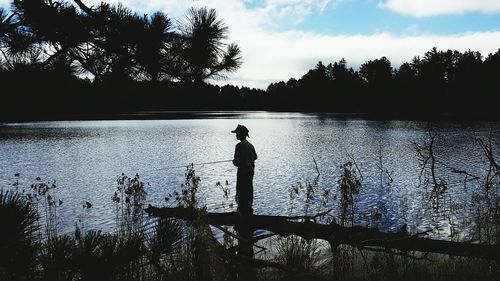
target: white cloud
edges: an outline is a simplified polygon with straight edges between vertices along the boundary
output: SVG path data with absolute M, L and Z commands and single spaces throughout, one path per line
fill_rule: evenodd
M 241 11 L 244 11 L 246 16 L 250 15 L 255 17 L 258 13 L 258 18 L 251 17 L 243 20 L 256 21 L 260 24 L 265 23 L 272 26 L 279 22 L 300 23 L 307 17 L 316 12 L 322 13 L 328 6 L 334 6 L 346 0 L 268 0 L 256 2 L 251 0 L 153 0 L 146 1 L 136 0 L 107 0 L 106 3 L 118 3 L 120 2 L 138 12 L 143 13 L 160 10 L 176 18 L 183 15 L 190 7 L 197 7 L 204 6 L 216 8 L 217 11 L 224 10 L 231 12 L 232 9 L 235 15 L 239 15 Z M 82 0 L 89 6 L 98 4 L 103 0 Z M 253 5 L 252 9 L 246 8 L 246 4 Z
M 0 0 L 0 7 L 5 8 L 6 8 L 10 7 L 10 0 Z
M 242 46 L 245 62 L 241 69 L 226 83 L 233 83 L 264 88 L 268 86 L 269 82 L 285 81 L 292 77 L 300 78 L 320 60 L 326 63 L 337 61 L 344 57 L 347 61 L 348 65 L 356 69 L 359 65 L 369 60 L 385 56 L 397 67 L 404 62 L 410 61 L 416 55 L 422 55 L 433 47 L 443 50 L 449 49 L 463 51 L 470 50 L 479 51 L 484 55 L 498 51 L 500 39 L 500 32 L 493 32 L 475 33 L 444 36 L 425 35 L 400 37 L 385 33 L 380 33 L 368 36 L 357 35 L 337 36 L 328 36 L 296 31 L 282 33 L 264 32 L 255 36 L 255 40 L 240 38 L 237 42 Z
M 264 6 L 267 11 L 269 12 L 269 16 L 279 19 L 295 19 L 291 22 L 300 22 L 315 12 L 323 12 L 331 1 L 329 0 L 267 0 Z
M 468 12 L 479 12 L 487 14 L 496 13 L 500 12 L 500 0 L 385 0 L 379 3 L 379 7 L 383 8 L 406 15 L 417 17 L 423 17 L 447 14 L 462 14 Z

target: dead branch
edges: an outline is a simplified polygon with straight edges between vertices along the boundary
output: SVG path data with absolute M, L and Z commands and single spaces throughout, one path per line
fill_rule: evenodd
M 347 153 L 347 155 L 354 166 L 358 172 L 361 182 L 364 180 L 361 170 L 358 165 L 353 155 L 349 153 Z
M 485 183 L 488 188 L 491 187 L 493 179 L 498 176 L 500 175 L 500 167 L 497 163 L 494 156 L 492 143 L 491 136 L 488 140 L 488 143 L 485 143 L 481 138 L 477 138 L 475 139 L 481 147 L 481 148 L 489 163 L 488 172 L 486 178 L 486 183 Z
M 95 13 L 95 11 L 91 8 L 87 6 L 80 0 L 74 0 L 74 1 L 82 11 L 83 11 L 89 15 L 94 15 Z
M 431 260 L 427 257 L 428 255 L 428 253 L 426 253 L 421 256 L 417 256 L 409 254 L 399 251 L 393 251 L 389 249 L 380 248 L 368 247 L 362 247 L 358 248 L 360 251 L 361 254 L 363 252 L 360 250 L 366 250 L 370 251 L 375 252 L 385 253 L 397 256 L 401 256 L 403 257 L 412 259 L 417 260 L 426 260 L 430 261 Z
M 402 231 L 395 233 L 382 232 L 377 229 L 362 227 L 363 226 L 343 227 L 335 223 L 329 225 L 311 222 L 312 221 L 294 221 L 282 216 L 251 215 L 243 217 L 239 214 L 235 212 L 228 212 L 226 213 L 207 213 L 206 216 L 209 224 L 237 226 L 240 225 L 246 225 L 250 226 L 254 229 L 260 229 L 269 231 L 283 236 L 294 235 L 300 236 L 306 239 L 322 239 L 327 241 L 332 245 L 337 245 L 344 244 L 359 247 L 373 247 L 399 250 L 404 252 L 409 251 L 415 251 L 481 258 L 496 260 L 500 260 L 500 249 L 499 245 L 490 245 L 430 239 L 417 236 L 410 236 L 406 231 Z M 197 211 L 195 208 L 160 208 L 149 206 L 145 211 L 152 216 L 165 218 L 170 217 L 187 220 L 195 220 Z
M 251 244 L 255 247 L 256 247 L 262 250 L 267 250 L 267 248 L 254 244 L 254 243 L 259 240 L 255 240 L 254 238 L 247 238 L 243 237 L 240 235 L 235 234 L 221 226 L 216 224 L 211 225 L 213 226 L 220 230 L 226 234 L 241 241 L 243 241 Z
M 315 165 L 316 173 L 317 171 L 317 178 L 319 178 L 320 174 L 320 172 L 316 161 L 314 157 L 313 156 L 313 161 Z

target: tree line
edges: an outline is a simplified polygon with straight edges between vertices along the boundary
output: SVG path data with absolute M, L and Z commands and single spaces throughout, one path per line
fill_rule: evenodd
M 495 96 L 500 83 L 496 76 L 500 71 L 500 50 L 485 57 L 478 52 L 441 51 L 434 48 L 397 68 L 385 57 L 364 62 L 357 71 L 348 66 L 345 59 L 325 65 L 321 62 L 298 79 L 271 83 L 265 90 L 229 85 L 220 87 L 206 82 L 210 79 L 226 79 L 242 65 L 243 61 L 239 45 L 227 42 L 229 30 L 213 9 L 203 8 L 189 9 L 184 17 L 175 21 L 162 12 L 140 15 L 120 4 L 111 5 L 104 2 L 90 7 L 80 0 L 65 2 L 49 0 L 12 0 L 10 10 L 0 8 L 0 78 L 3 96 L 10 103 L 0 114 L 0 119 L 15 119 L 66 118 L 150 110 L 261 110 L 354 113 L 368 113 L 386 116 L 421 116 L 449 114 L 495 116 Z
M 455 115 L 494 116 L 496 109 L 494 101 L 499 95 L 500 82 L 496 74 L 500 72 L 500 50 L 483 58 L 480 52 L 470 51 L 463 52 L 449 50 L 443 51 L 433 48 L 421 57 L 416 55 L 410 62 L 405 62 L 398 68 L 394 68 L 386 57 L 365 62 L 356 71 L 348 67 L 345 58 L 325 66 L 321 61 L 298 80 L 293 78 L 286 82 L 282 81 L 269 85 L 266 92 L 278 109 L 302 109 L 316 111 L 405 115 L 421 116 L 450 114 Z

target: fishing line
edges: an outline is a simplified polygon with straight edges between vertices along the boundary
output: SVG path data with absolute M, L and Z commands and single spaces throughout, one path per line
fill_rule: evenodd
M 233 161 L 232 159 L 230 160 L 224 160 L 208 162 L 198 163 L 193 163 L 186 165 L 178 166 L 174 166 L 159 168 L 157 169 L 147 170 L 144 172 L 151 172 L 165 170 L 181 168 L 186 168 L 191 165 L 205 165 L 221 163 L 229 162 Z

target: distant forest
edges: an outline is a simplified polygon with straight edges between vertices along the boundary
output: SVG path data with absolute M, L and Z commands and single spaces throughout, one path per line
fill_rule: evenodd
M 436 116 L 451 115 L 469 117 L 498 117 L 498 106 L 495 102 L 500 96 L 500 50 L 484 58 L 479 52 L 467 51 L 463 53 L 451 50 L 443 51 L 433 48 L 422 56 L 415 56 L 411 62 L 404 63 L 398 68 L 393 68 L 390 61 L 385 57 L 364 62 L 357 72 L 347 66 L 345 59 L 325 65 L 321 61 L 298 80 L 292 78 L 286 82 L 280 82 L 269 85 L 266 92 L 270 100 L 269 104 L 279 109 L 300 109 L 331 112 L 346 112 L 369 113 L 377 115 L 416 116 Z
M 432 117 L 450 115 L 454 116 L 498 118 L 496 101 L 500 93 L 500 50 L 485 57 L 478 52 L 441 51 L 434 48 L 395 69 L 386 57 L 365 62 L 356 70 L 347 66 L 345 59 L 325 65 L 321 61 L 299 79 L 291 79 L 270 84 L 266 89 L 254 89 L 229 85 L 221 87 L 207 83 L 211 79 L 226 79 L 244 63 L 238 44 L 226 42 L 229 30 L 213 9 L 202 8 L 190 9 L 183 18 L 175 21 L 160 11 L 150 15 L 138 15 L 122 5 L 101 4 L 89 7 L 80 0 L 65 2 L 46 0 L 12 0 L 10 10 L 0 9 L 0 78 L 2 97 L 4 101 L 0 116 L 2 120 L 80 118 L 144 111 L 183 110 L 258 110 L 357 113 L 363 113 L 383 117 Z

